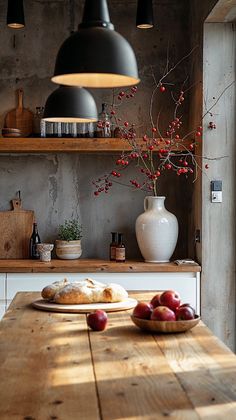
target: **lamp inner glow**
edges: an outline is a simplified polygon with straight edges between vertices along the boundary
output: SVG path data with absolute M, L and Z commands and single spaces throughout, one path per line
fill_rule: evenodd
M 75 73 L 73 74 L 65 74 L 53 76 L 51 80 L 55 83 L 70 86 L 78 86 L 100 88 L 118 87 L 127 86 L 131 86 L 139 83 L 141 79 L 118 74 L 102 73 Z

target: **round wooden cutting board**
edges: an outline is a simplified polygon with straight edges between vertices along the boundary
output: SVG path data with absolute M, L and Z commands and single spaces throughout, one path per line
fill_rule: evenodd
M 125 311 L 131 309 L 135 307 L 137 303 L 137 300 L 132 298 L 128 298 L 120 302 L 110 303 L 96 303 L 86 304 L 68 305 L 52 303 L 42 299 L 37 300 L 32 303 L 33 307 L 42 310 L 47 311 L 67 313 L 88 313 L 98 309 L 101 309 L 107 312 Z

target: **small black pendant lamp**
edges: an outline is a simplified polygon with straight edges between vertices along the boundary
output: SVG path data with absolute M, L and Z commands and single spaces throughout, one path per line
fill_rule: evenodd
M 24 27 L 25 27 L 24 11 L 23 0 L 8 0 L 7 19 L 7 26 L 14 29 L 20 29 Z
M 141 29 L 145 29 L 152 28 L 153 26 L 153 9 L 152 0 L 138 0 L 137 8 L 136 21 L 136 26 Z
M 56 90 L 51 93 L 46 102 L 44 111 L 43 120 L 51 122 L 72 122 L 83 123 L 94 122 L 98 120 L 97 109 L 95 101 L 92 95 L 85 89 L 77 87 L 59 86 Z
M 106 0 L 85 0 L 83 19 L 77 32 L 70 36 L 62 45 L 58 53 L 56 60 L 54 76 L 52 78 L 53 82 L 64 85 L 89 87 L 96 88 L 107 88 L 129 86 L 140 83 L 135 55 L 128 41 L 115 31 L 110 19 Z

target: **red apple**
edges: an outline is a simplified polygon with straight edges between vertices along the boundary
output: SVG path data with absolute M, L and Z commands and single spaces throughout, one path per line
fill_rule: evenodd
M 176 311 L 176 319 L 177 321 L 182 320 L 189 320 L 194 319 L 195 316 L 195 312 L 193 308 L 189 305 L 181 305 Z
M 153 305 L 152 307 L 151 303 L 145 302 L 139 302 L 135 307 L 133 311 L 133 316 L 137 317 L 138 318 L 146 319 L 150 319 L 151 314 L 153 310 Z
M 192 310 L 195 316 L 195 309 L 188 303 L 183 303 L 185 304 L 181 304 L 179 308 L 182 307 L 190 307 Z
M 180 306 L 181 299 L 179 293 L 175 291 L 171 290 L 166 290 L 168 291 L 163 292 L 160 297 L 160 302 L 162 306 L 166 306 L 170 309 L 174 311 Z
M 162 321 L 175 321 L 176 319 L 175 313 L 172 310 L 165 306 L 157 306 L 153 311 L 151 315 L 151 320 Z
M 106 312 L 102 310 L 97 310 L 93 312 L 92 312 L 87 315 L 87 325 L 92 329 L 95 331 L 101 331 L 105 329 L 107 325 L 108 319 Z
M 161 291 L 160 293 L 158 293 L 155 295 L 153 297 L 150 302 L 153 307 L 154 308 L 161 305 L 160 301 L 160 297 L 162 293 Z

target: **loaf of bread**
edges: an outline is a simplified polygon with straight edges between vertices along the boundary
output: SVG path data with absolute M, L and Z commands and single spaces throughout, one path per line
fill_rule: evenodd
M 88 278 L 84 280 L 68 284 L 61 288 L 55 293 L 53 298 L 53 302 L 61 304 L 78 304 L 101 303 L 105 303 L 120 302 L 128 297 L 128 293 L 123 287 L 118 284 L 114 284 L 112 283 L 107 285 L 93 280 Z
M 43 298 L 49 300 L 53 300 L 54 297 L 56 293 L 62 289 L 67 285 L 69 284 L 68 278 L 67 280 L 66 278 L 60 281 L 57 281 L 43 288 L 41 294 Z

